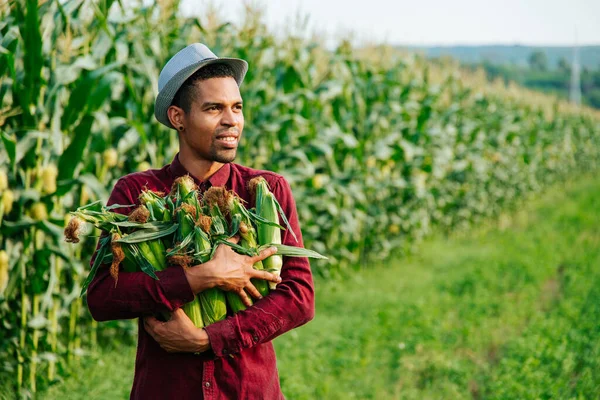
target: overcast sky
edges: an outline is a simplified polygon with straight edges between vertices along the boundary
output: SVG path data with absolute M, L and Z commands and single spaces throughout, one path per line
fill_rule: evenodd
M 402 1 L 368 0 L 254 0 L 253 3 L 262 4 L 266 11 L 265 17 L 268 25 L 277 32 L 281 32 L 298 14 L 309 17 L 309 30 L 326 34 L 328 38 L 334 40 L 351 32 L 358 41 L 383 41 L 392 44 L 429 45 L 484 44 L 565 45 L 573 45 L 576 35 L 579 44 L 600 44 L 600 0 L 508 0 L 496 1 L 474 0 L 424 0 Z M 219 6 L 222 15 L 235 22 L 239 22 L 243 0 L 212 1 Z M 182 0 L 182 11 L 187 14 L 201 12 L 207 0 Z

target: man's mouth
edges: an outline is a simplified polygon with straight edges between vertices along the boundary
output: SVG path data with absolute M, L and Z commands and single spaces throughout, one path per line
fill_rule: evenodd
M 222 147 L 229 148 L 236 148 L 238 143 L 239 137 L 240 136 L 236 133 L 223 133 L 216 136 L 216 142 L 220 144 Z

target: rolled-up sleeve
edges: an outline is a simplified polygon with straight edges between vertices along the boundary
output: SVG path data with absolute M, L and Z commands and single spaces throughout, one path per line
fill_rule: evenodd
M 220 357 L 236 353 L 251 347 L 271 340 L 278 336 L 311 320 L 314 316 L 314 284 L 308 259 L 304 257 L 284 257 L 281 275 L 282 282 L 278 284 L 276 289 L 247 309 L 205 328 L 215 355 Z M 284 231 L 282 235 L 282 243 L 291 246 L 303 247 L 303 243 L 296 206 L 289 184 L 284 178 L 280 177 L 271 189 L 281 206 L 298 240 L 297 243 L 290 232 Z

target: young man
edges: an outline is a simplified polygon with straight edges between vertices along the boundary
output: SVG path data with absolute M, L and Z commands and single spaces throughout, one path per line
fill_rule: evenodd
M 273 254 L 274 249 L 264 250 L 257 258 L 236 254 L 229 246 L 221 245 L 210 262 L 186 269 L 171 267 L 157 274 L 160 280 L 154 280 L 142 272 L 120 273 L 117 287 L 106 268 L 101 268 L 88 290 L 88 305 L 93 317 L 99 321 L 140 317 L 134 382 L 131 394 L 132 399 L 278 399 L 282 398 L 271 339 L 311 320 L 314 314 L 314 289 L 307 258 L 285 258 L 280 278 L 265 271 L 253 270 L 252 264 Z M 303 246 L 295 204 L 289 185 L 283 177 L 272 172 L 256 170 L 232 163 L 245 125 L 239 87 L 248 68 L 244 60 L 218 58 L 203 44 L 193 44 L 180 51 L 164 66 L 159 78 L 159 92 L 155 106 L 155 115 L 159 122 L 177 131 L 179 136 L 179 152 L 171 163 L 160 169 L 131 174 L 121 178 L 115 185 L 108 204 L 135 204 L 143 187 L 168 192 L 174 179 L 189 173 L 203 191 L 212 186 L 225 186 L 250 203 L 246 184 L 252 178 L 259 175 L 264 177 L 281 205 L 299 242 L 295 241 L 290 232 L 282 231 L 282 242 L 288 245 Z M 193 295 L 212 287 L 238 292 L 250 304 L 245 292 L 256 298 L 253 306 L 203 329 L 196 328 L 180 307 L 193 299 Z M 277 289 L 262 299 L 249 278 L 257 278 L 278 282 Z M 171 320 L 162 323 L 151 316 L 166 310 L 173 312 Z M 126 214 L 132 209 L 121 209 Z

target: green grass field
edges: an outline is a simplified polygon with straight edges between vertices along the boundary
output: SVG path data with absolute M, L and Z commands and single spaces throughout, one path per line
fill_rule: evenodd
M 317 316 L 311 323 L 275 340 L 284 395 L 290 399 L 572 399 L 600 398 L 600 181 L 587 178 L 555 188 L 512 215 L 502 217 L 494 227 L 480 227 L 464 234 L 430 239 L 419 248 L 418 255 L 371 267 L 335 281 L 317 280 Z M 39 397 L 50 399 L 115 399 L 128 397 L 133 373 L 134 347 L 104 351 L 98 359 L 82 361 L 77 373 Z

